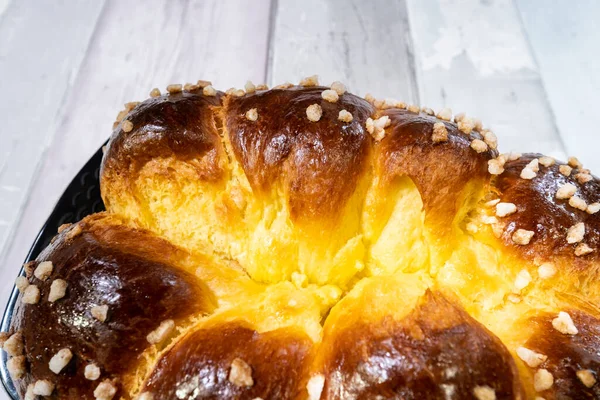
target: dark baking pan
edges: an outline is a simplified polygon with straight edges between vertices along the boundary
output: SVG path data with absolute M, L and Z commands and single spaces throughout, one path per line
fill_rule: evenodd
M 65 223 L 73 223 L 92 213 L 103 211 L 104 207 L 100 194 L 99 173 L 102 156 L 101 147 L 90 159 L 73 179 L 60 198 L 52 212 L 35 239 L 25 259 L 24 263 L 35 259 L 42 250 L 49 244 L 51 239 L 56 235 L 59 226 Z M 6 352 L 1 352 L 0 375 L 4 388 L 11 398 L 15 400 L 19 398 L 6 367 L 7 357 Z M 14 286 L 4 313 L 1 324 L 1 331 L 9 331 L 12 315 L 18 296 L 18 290 Z M 24 274 L 23 268 L 20 268 L 20 275 Z

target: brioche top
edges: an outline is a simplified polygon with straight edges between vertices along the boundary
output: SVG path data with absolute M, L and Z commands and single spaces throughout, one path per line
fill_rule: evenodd
M 422 398 L 451 399 L 600 398 L 596 377 L 600 367 L 600 294 L 598 250 L 600 245 L 600 182 L 573 157 L 566 164 L 539 154 L 499 154 L 495 135 L 475 119 L 445 109 L 437 111 L 392 100 L 356 97 L 337 81 L 327 88 L 311 76 L 297 85 L 286 84 L 272 89 L 247 83 L 246 90 L 217 91 L 207 82 L 170 86 L 164 95 L 154 88 L 148 101 L 128 104 L 119 115 L 101 165 L 101 193 L 107 209 L 61 231 L 53 243 L 27 268 L 27 277 L 17 282 L 22 293 L 4 347 L 11 357 L 9 368 L 22 396 L 47 393 L 54 398 L 197 399 L 201 398 L 296 399 Z

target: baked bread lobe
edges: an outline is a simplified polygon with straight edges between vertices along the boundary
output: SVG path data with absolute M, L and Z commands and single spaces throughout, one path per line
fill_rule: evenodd
M 11 373 L 22 397 L 41 395 L 53 398 L 112 399 L 361 399 L 365 398 L 452 399 L 600 398 L 598 348 L 600 344 L 599 311 L 600 181 L 572 157 L 567 164 L 539 154 L 500 154 L 495 135 L 477 120 L 445 109 L 436 111 L 388 99 L 358 98 L 338 82 L 320 87 L 315 76 L 296 85 L 286 84 L 270 89 L 248 83 L 245 89 L 215 90 L 209 82 L 169 86 L 167 94 L 153 89 L 150 100 L 128 104 L 118 117 L 102 163 L 101 192 L 107 210 L 64 229 L 16 283 L 21 292 L 10 330 L 3 338 Z

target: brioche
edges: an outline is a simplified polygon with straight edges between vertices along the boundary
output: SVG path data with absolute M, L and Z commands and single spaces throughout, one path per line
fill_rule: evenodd
M 270 89 L 248 83 L 245 90 L 216 91 L 208 82 L 169 86 L 167 94 L 154 89 L 148 101 L 128 103 L 117 119 L 101 165 L 101 191 L 106 210 L 61 229 L 54 241 L 26 269 L 27 276 L 17 281 L 21 294 L 3 347 L 10 357 L 8 367 L 22 399 L 42 395 L 58 399 L 535 399 L 600 399 L 600 278 L 600 182 L 573 157 L 566 164 L 540 154 L 499 154 L 495 135 L 475 119 L 443 109 L 438 112 L 392 100 L 356 97 L 337 82 L 325 88 L 313 76 L 296 85 L 286 84 Z

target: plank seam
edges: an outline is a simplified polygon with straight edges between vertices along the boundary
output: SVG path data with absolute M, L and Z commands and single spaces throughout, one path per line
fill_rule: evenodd
M 276 26 L 276 20 L 278 12 L 278 0 L 271 0 L 270 4 L 269 25 L 267 40 L 267 59 L 265 63 L 265 68 L 264 75 L 265 83 L 272 85 L 273 64 L 274 60 L 274 41 Z

